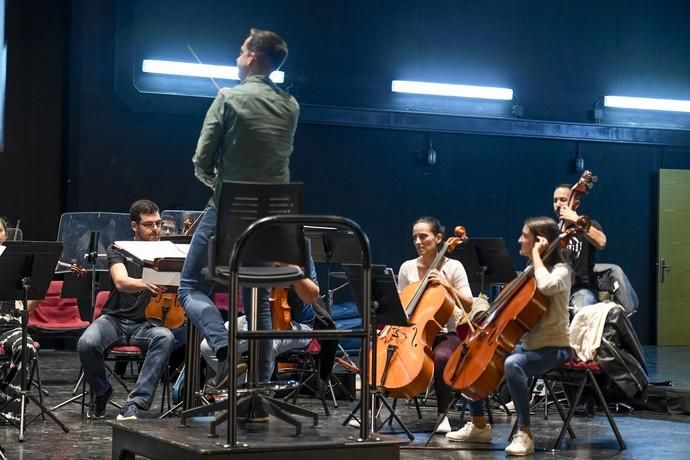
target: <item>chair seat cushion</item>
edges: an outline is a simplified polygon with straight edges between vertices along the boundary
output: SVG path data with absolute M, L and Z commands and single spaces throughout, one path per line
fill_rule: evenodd
M 28 326 L 33 330 L 52 332 L 63 332 L 84 329 L 89 325 L 89 321 L 82 321 L 79 312 L 77 300 L 73 298 L 60 298 L 63 281 L 51 281 L 50 286 L 45 298 L 39 304 L 35 310 L 30 314 Z
M 569 369 L 577 369 L 582 370 L 589 369 L 593 373 L 597 374 L 602 372 L 601 366 L 595 361 L 586 361 L 572 360 L 564 363 L 560 366 Z
M 241 266 L 238 274 L 240 284 L 246 286 L 269 287 L 276 287 L 289 285 L 305 277 L 304 272 L 299 267 L 289 266 Z M 229 277 L 229 267 L 225 266 L 216 266 L 216 274 L 224 278 Z
M 130 346 L 125 345 L 120 346 L 114 346 L 108 351 L 112 355 L 139 355 L 144 353 L 142 347 L 130 345 Z

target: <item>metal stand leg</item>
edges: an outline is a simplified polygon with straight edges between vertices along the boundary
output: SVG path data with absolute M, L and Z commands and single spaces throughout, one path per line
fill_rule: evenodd
M 21 389 L 20 393 L 21 397 L 20 408 L 19 440 L 21 443 L 24 439 L 25 428 L 28 424 L 26 422 L 26 410 L 27 398 L 31 400 L 41 412 L 41 415 L 46 414 L 66 433 L 70 430 L 43 404 L 42 400 L 36 399 L 30 392 L 30 386 L 27 380 L 28 348 L 27 338 L 28 334 L 27 328 L 28 326 L 28 294 L 31 283 L 29 276 L 22 279 L 22 285 L 24 292 L 24 297 L 23 301 L 24 307 L 21 314 L 22 326 L 21 363 Z
M 388 422 L 390 426 L 394 420 L 405 432 L 409 440 L 412 441 L 416 438 L 402 421 L 396 413 L 394 408 L 390 405 L 384 396 L 377 391 L 373 394 L 374 398 L 374 407 L 378 408 L 377 414 L 383 405 L 389 412 L 389 416 L 378 425 L 380 426 L 376 426 L 376 419 L 374 418 L 373 432 L 376 432 L 382 428 Z M 354 419 L 361 423 L 361 421 L 357 419 L 355 413 L 360 410 L 361 401 L 360 399 L 343 423 L 344 426 L 348 424 L 350 420 Z

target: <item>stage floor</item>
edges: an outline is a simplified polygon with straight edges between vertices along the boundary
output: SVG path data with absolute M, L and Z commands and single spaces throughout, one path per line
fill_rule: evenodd
M 572 441 L 566 436 L 562 450 L 556 453 L 548 451 L 561 426 L 556 411 L 551 411 L 549 419 L 545 421 L 541 413 L 532 417 L 538 458 L 687 458 L 690 447 L 690 417 L 660 414 L 643 411 L 616 414 L 616 420 L 628 449 L 621 452 L 603 414 L 599 413 L 594 417 L 576 416 L 573 425 L 578 438 Z M 108 407 L 107 421 L 89 421 L 82 418 L 78 404 L 74 404 L 57 411 L 58 416 L 71 430 L 66 435 L 51 421 L 38 421 L 29 426 L 23 443 L 17 442 L 18 430 L 8 426 L 0 426 L 0 441 L 9 459 L 94 459 L 111 458 L 113 421 L 118 412 L 115 407 Z M 419 421 L 413 408 L 402 404 L 398 412 L 416 438 L 411 443 L 398 426 L 386 427 L 381 431 L 404 443 L 400 451 L 400 459 L 491 459 L 505 458 L 504 451 L 513 419 L 495 410 L 494 440 L 492 444 L 474 446 L 448 442 L 442 435 L 434 436 L 428 448 L 423 447 L 434 424 L 435 410 L 433 406 L 422 407 L 423 418 Z M 279 448 L 282 441 L 294 446 L 312 440 L 347 442 L 348 437 L 356 437 L 359 431 L 342 425 L 352 406 L 349 402 L 341 402 L 340 407 L 331 411 L 331 417 L 325 417 L 319 401 L 301 398 L 299 403 L 320 413 L 319 427 L 313 428 L 309 419 L 304 419 L 303 437 L 294 439 L 292 428 L 273 418 L 269 423 L 245 425 L 239 430 L 240 439 L 252 445 Z M 79 370 L 76 353 L 41 350 L 41 370 L 44 386 L 50 393 L 47 402 L 50 407 L 68 397 Z M 645 347 L 651 381 L 671 380 L 675 388 L 690 389 L 690 347 Z M 130 422 L 132 427 L 147 425 L 141 431 L 156 432 L 158 426 L 165 426 L 162 437 L 175 437 L 175 443 L 193 431 L 214 450 L 222 450 L 225 425 L 219 428 L 220 439 L 206 439 L 205 420 L 199 420 L 195 429 L 176 428 L 176 418 L 162 423 L 151 421 Z M 157 417 L 160 400 L 158 396 L 155 407 L 143 416 L 152 419 Z M 121 402 L 127 396 L 122 388 L 115 388 L 114 401 Z M 451 424 L 457 429 L 459 413 L 451 413 Z M 354 457 L 367 457 L 363 452 Z M 280 460 L 291 457 L 285 454 Z M 30 414 L 36 410 L 30 406 Z

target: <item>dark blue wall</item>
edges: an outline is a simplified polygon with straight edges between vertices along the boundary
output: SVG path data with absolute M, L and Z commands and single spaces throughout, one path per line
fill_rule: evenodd
M 111 1 L 73 1 L 71 41 L 67 190 L 66 210 L 125 210 L 134 199 L 147 195 L 163 207 L 201 208 L 208 196 L 192 176 L 191 158 L 208 100 L 183 98 L 168 98 L 169 113 L 146 109 L 146 99 L 135 113 L 129 101 L 114 93 L 115 57 L 122 47 L 133 46 L 134 56 L 190 60 L 186 46 L 191 43 L 206 62 L 232 61 L 250 25 L 276 29 L 290 42 L 291 54 L 285 68 L 292 88 L 303 103 L 394 109 L 406 107 L 451 112 L 459 107 L 442 101 L 396 98 L 389 93 L 390 78 L 444 80 L 513 87 L 528 119 L 587 122 L 587 111 L 601 95 L 614 93 L 690 99 L 690 27 L 690 3 L 682 1 L 642 2 L 559 1 L 513 2 L 438 1 L 240 2 L 122 1 L 115 7 Z M 357 220 L 369 234 L 376 262 L 397 266 L 413 254 L 409 227 L 420 214 L 436 215 L 448 226 L 464 224 L 472 236 L 504 237 L 517 268 L 521 264 L 515 243 L 523 220 L 530 215 L 551 214 L 552 186 L 579 178 L 573 167 L 577 146 L 575 141 L 431 133 L 438 160 L 436 167 L 419 167 L 416 156 L 427 145 L 429 133 L 304 124 L 298 128 L 292 165 L 293 179 L 306 182 L 306 212 L 340 214 Z M 690 148 L 580 142 L 584 164 L 601 178 L 591 194 L 583 200 L 582 211 L 602 222 L 610 241 L 599 260 L 622 265 L 640 295 L 641 307 L 634 320 L 642 342 L 654 342 L 657 172 L 660 167 L 690 168 Z M 114 19 L 124 13 L 131 21 L 124 26 Z M 130 38 L 115 43 L 114 36 Z

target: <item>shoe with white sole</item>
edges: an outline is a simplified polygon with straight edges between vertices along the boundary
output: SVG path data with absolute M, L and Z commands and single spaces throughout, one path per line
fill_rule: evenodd
M 446 438 L 451 441 L 462 442 L 490 443 L 492 440 L 492 435 L 491 426 L 488 424 L 481 428 L 477 427 L 472 421 L 465 423 L 465 426 L 458 430 L 446 433 Z
M 519 430 L 513 437 L 511 442 L 505 449 L 506 455 L 519 456 L 525 456 L 534 453 L 534 443 L 532 438 L 528 434 L 524 432 Z
M 435 433 L 444 434 L 444 433 L 448 433 L 452 431 L 452 428 L 449 422 L 448 416 L 444 416 L 443 420 L 441 422 L 436 429 Z

